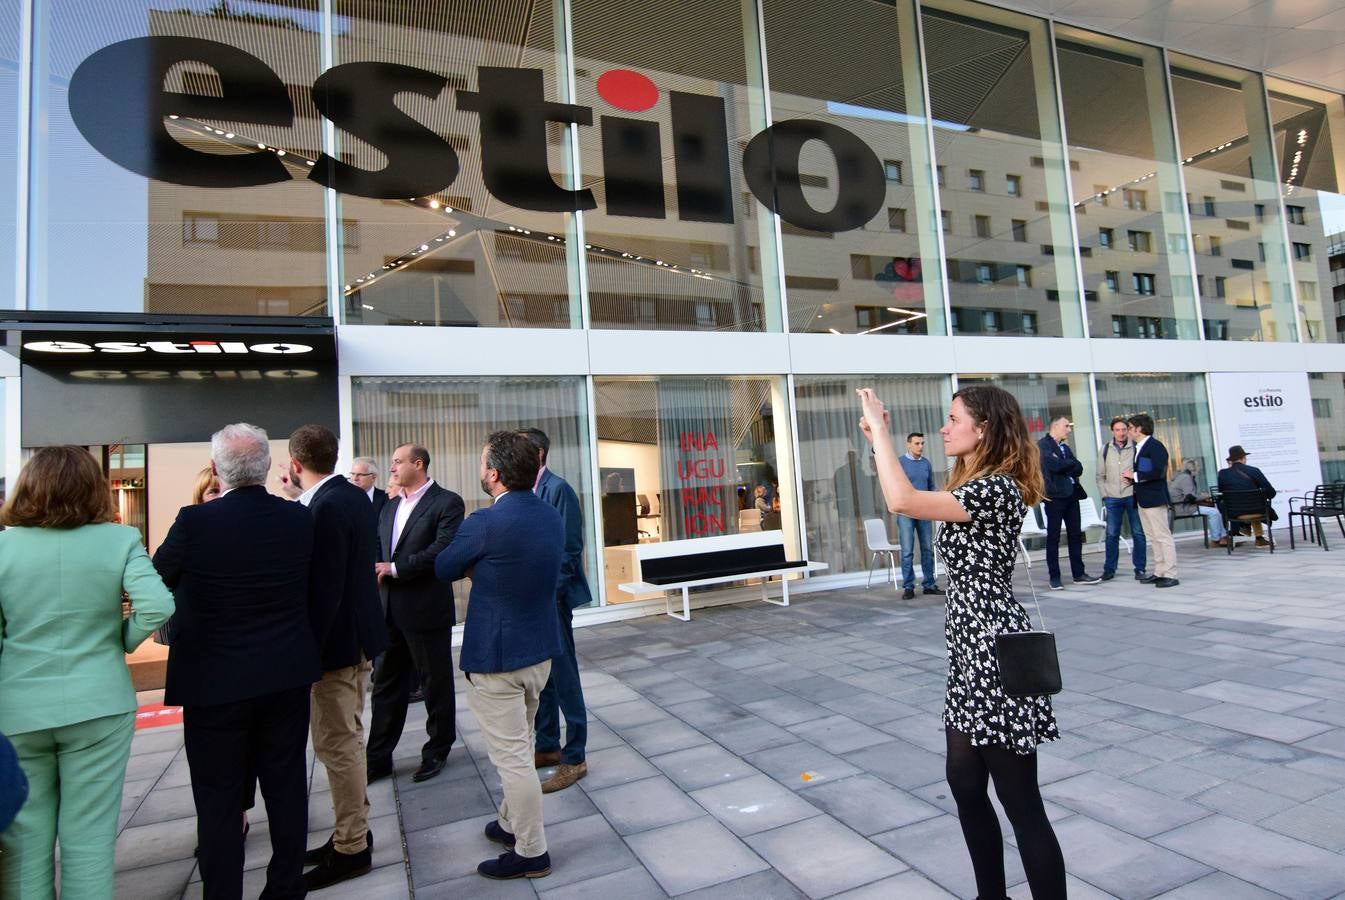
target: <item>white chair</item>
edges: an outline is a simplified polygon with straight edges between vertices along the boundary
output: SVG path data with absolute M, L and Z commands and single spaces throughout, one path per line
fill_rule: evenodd
M 1043 525 L 1038 523 L 1037 514 L 1037 507 L 1029 507 L 1025 514 L 1019 537 L 1020 548 L 1023 554 L 1026 566 L 1030 569 L 1031 561 L 1023 536 L 1045 536 L 1046 531 Z
M 1097 542 L 1099 548 L 1105 550 L 1105 531 L 1106 527 L 1105 514 L 1105 505 L 1103 515 L 1099 515 L 1097 508 L 1092 498 L 1085 498 L 1080 501 L 1080 521 L 1081 529 L 1086 529 L 1092 526 L 1096 526 L 1104 528 L 1104 534 Z M 1131 542 L 1123 536 L 1119 536 L 1121 544 L 1129 552 L 1131 548 Z
M 900 545 L 891 542 L 886 528 L 886 523 L 880 518 L 864 519 L 864 524 L 867 546 L 872 555 L 866 589 L 871 586 L 872 572 L 881 554 L 888 554 L 888 572 L 889 580 L 896 584 L 896 554 L 900 549 Z

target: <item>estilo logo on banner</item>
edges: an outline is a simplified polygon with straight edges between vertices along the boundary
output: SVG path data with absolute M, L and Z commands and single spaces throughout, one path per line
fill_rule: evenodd
M 178 185 L 217 188 L 245 187 L 290 181 L 292 174 L 273 147 L 226 155 L 196 151 L 174 140 L 164 122 L 171 117 L 285 127 L 292 125 L 294 110 L 284 82 L 262 60 L 234 46 L 198 38 L 146 37 L 117 42 L 92 53 L 73 73 L 68 92 L 71 115 L 84 138 L 108 160 L 145 177 Z M 394 63 L 351 62 L 324 71 L 310 88 L 317 110 L 341 130 L 368 143 L 387 156 L 385 168 L 364 170 L 323 153 L 309 171 L 309 179 L 342 193 L 377 199 L 430 197 L 451 185 L 461 169 L 457 153 L 442 137 L 400 110 L 395 96 L 408 92 L 434 100 L 449 82 L 439 73 Z M 750 191 L 765 206 L 798 228 L 833 233 L 862 227 L 878 213 L 886 196 L 882 165 L 875 152 L 854 133 L 829 122 L 791 118 L 774 124 L 754 136 L 743 151 L 742 166 Z M 591 190 L 569 190 L 556 184 L 547 165 L 547 122 L 592 126 L 591 107 L 547 101 L 542 70 L 481 66 L 476 91 L 454 89 L 458 109 L 478 113 L 482 175 L 486 188 L 500 201 L 520 209 L 547 212 L 589 211 L 598 205 Z M 721 97 L 668 91 L 679 219 L 732 224 L 734 217 L 725 103 Z M 657 122 L 604 114 L 600 117 L 607 214 L 645 218 L 665 218 L 662 136 Z M 803 194 L 799 153 L 810 140 L 824 143 L 835 157 L 837 200 L 830 210 L 816 210 Z M 660 90 L 646 75 L 615 69 L 598 78 L 598 93 L 611 107 L 629 112 L 646 112 L 659 101 Z M 220 97 L 165 91 L 165 79 L 173 67 L 186 61 L 204 64 L 216 72 Z
M 194 340 L 185 342 L 167 341 L 130 342 L 124 341 L 102 341 L 91 344 L 82 342 L 61 340 L 42 340 L 23 343 L 23 350 L 45 353 L 74 354 L 94 353 L 117 354 L 130 354 L 150 352 L 156 354 L 232 354 L 237 355 L 253 353 L 268 354 L 303 354 L 313 352 L 313 346 L 284 342 L 273 342 L 250 344 L 234 341 Z

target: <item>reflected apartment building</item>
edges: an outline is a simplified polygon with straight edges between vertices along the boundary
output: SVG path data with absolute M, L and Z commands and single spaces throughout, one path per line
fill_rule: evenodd
M 585 509 L 588 571 L 608 612 L 649 608 L 617 587 L 634 579 L 637 543 L 779 526 L 794 552 L 830 563 L 823 586 L 865 576 L 864 519 L 888 517 L 854 423 L 853 388 L 874 383 L 898 412 L 897 430 L 935 433 L 957 385 L 985 379 L 1015 392 L 1036 435 L 1058 414 L 1075 419 L 1079 447 L 1096 446 L 1111 415 L 1151 410 L 1175 456 L 1218 468 L 1207 374 L 1236 369 L 1308 373 L 1324 476 L 1345 475 L 1345 351 L 1329 231 L 1341 229 L 1345 115 L 1340 94 L 998 6 L 966 2 L 653 0 L 635 16 L 614 0 L 510 0 L 489 4 L 335 0 L 329 7 L 259 0 L 96 7 L 81 0 L 29 0 L 41 55 L 14 63 L 32 67 L 31 115 L 50 123 L 22 139 L 33 163 L 15 308 L 37 316 L 119 315 L 152 323 L 334 320 L 342 450 L 382 459 L 407 438 L 426 442 L 435 476 L 474 504 L 479 441 L 492 429 L 536 424 L 553 435 L 553 468 L 574 483 Z M 201 154 L 271 154 L 289 180 L 227 190 L 146 178 L 110 163 L 86 140 L 65 93 L 81 62 L 110 44 L 144 37 L 187 38 L 242 50 L 276 75 L 293 114 L 283 125 L 170 114 L 162 124 L 173 141 Z M 164 73 L 166 92 L 223 99 L 232 88 L 214 65 L 187 58 Z M 512 144 L 491 111 L 502 86 L 550 106 L 548 121 L 517 121 Z M 408 187 L 404 198 L 327 190 L 316 179 L 371 172 Z M 84 241 L 105 277 L 95 299 L 58 249 Z M 368 92 L 347 109 L 323 75 L 341 67 Z M 29 447 L 12 412 L 5 437 L 8 471 Z M 192 457 L 151 436 L 141 442 L 150 461 Z M 871 156 L 876 166 L 861 198 L 852 189 Z M 750 502 L 760 486 L 774 508 L 768 520 Z M 939 477 L 950 465 L 933 439 L 929 451 Z M 548 172 L 545 182 L 519 187 L 521 170 Z M 17 364 L 6 404 L 22 403 Z M 778 123 L 806 123 L 791 141 Z

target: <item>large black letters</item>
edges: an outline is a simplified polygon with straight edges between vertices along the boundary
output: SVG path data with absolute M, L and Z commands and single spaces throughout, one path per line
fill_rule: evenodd
M 494 67 L 478 67 L 478 92 L 456 91 L 458 108 L 478 113 L 481 143 L 481 162 L 485 186 L 497 199 L 512 206 L 536 211 L 565 212 L 596 208 L 596 202 L 590 189 L 572 191 L 557 186 L 550 172 L 547 158 L 546 123 L 552 121 L 588 125 L 592 124 L 592 110 L 587 107 L 545 101 L 543 74 L 541 70 Z
M 798 227 L 821 232 L 840 232 L 862 227 L 879 211 L 885 199 L 885 185 L 881 163 L 872 150 L 854 133 L 830 123 L 810 120 L 792 119 L 776 123 L 754 137 L 744 152 L 744 174 L 751 190 L 760 201 L 787 222 Z M 800 151 L 808 140 L 822 140 L 833 153 L 838 171 L 837 200 L 831 211 L 819 212 L 809 204 L 802 190 L 799 168 Z
M 401 111 L 393 101 L 398 92 L 416 93 L 432 99 L 438 96 L 448 81 L 443 76 L 425 70 L 391 63 L 361 62 L 337 66 L 322 74 L 312 87 L 312 97 L 319 111 L 341 129 L 368 142 L 387 156 L 387 165 L 378 171 L 363 170 L 323 154 L 309 178 L 345 194 L 380 199 L 412 198 L 432 195 L 453 182 L 460 168 L 456 152 L 436 134 Z
M 679 218 L 683 220 L 730 223 L 734 220 L 728 149 L 728 137 L 723 99 L 719 98 L 673 91 L 669 96 L 672 124 Z
M 81 63 L 71 78 L 68 95 L 72 118 L 83 136 L 104 156 L 121 166 L 148 178 L 188 186 L 223 188 L 268 184 L 289 180 L 290 174 L 281 160 L 268 151 L 229 155 L 198 152 L 175 141 L 163 123 L 166 116 L 283 126 L 291 125 L 293 111 L 283 82 L 259 59 L 230 45 L 201 39 L 178 37 L 146 37 L 122 41 L 100 49 Z M 212 97 L 164 91 L 164 79 L 172 65 L 187 61 L 205 63 L 218 74 L 222 97 Z

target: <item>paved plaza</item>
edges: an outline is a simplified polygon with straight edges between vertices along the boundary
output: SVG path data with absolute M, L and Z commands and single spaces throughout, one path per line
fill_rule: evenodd
M 901 602 L 892 586 L 801 594 L 788 609 L 752 602 L 697 611 L 689 624 L 658 616 L 577 630 L 590 712 L 589 778 L 543 802 L 554 871 L 537 881 L 490 882 L 474 874 L 476 864 L 500 850 L 481 835 L 501 791 L 466 703 L 459 700 L 459 741 L 442 776 L 412 784 L 424 731 L 424 708 L 414 706 L 393 777 L 370 786 L 375 872 L 311 896 L 326 898 L 702 898 L 974 898 L 970 864 L 943 775 L 943 608 L 933 597 Z M 1065 685 L 1055 704 L 1063 736 L 1039 754 L 1044 796 L 1062 844 L 1074 898 L 1325 898 L 1345 895 L 1345 552 L 1309 546 L 1290 553 L 1286 533 L 1276 554 L 1240 546 L 1232 556 L 1188 541 L 1178 544 L 1181 586 L 1161 591 L 1129 579 L 1041 594 L 1047 625 L 1057 633 Z M 128 772 L 117 856 L 116 896 L 130 900 L 199 896 L 193 809 L 180 725 L 139 731 Z M 265 814 L 259 803 L 247 843 L 245 894 L 258 895 L 269 851 Z M 310 847 L 326 839 L 334 820 L 321 765 L 311 779 Z M 1015 849 L 1005 846 L 1011 896 L 1029 897 Z M 1044 588 L 1044 566 L 1036 562 L 1033 575 Z M 1029 595 L 1020 564 L 1019 597 Z

